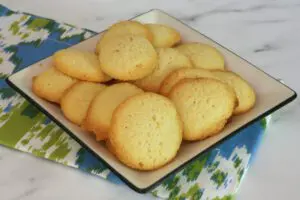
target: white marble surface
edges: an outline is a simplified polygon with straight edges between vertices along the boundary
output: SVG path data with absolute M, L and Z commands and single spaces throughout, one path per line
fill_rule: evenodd
M 243 57 L 257 65 L 267 72 L 276 77 L 283 79 L 287 84 L 300 93 L 299 64 L 300 48 L 300 0 L 255 0 L 251 1 L 225 0 L 212 1 L 208 0 L 126 0 L 51 0 L 46 1 L 40 0 L 0 0 L 2 4 L 11 8 L 32 13 L 94 30 L 101 30 L 107 25 L 119 19 L 125 19 L 153 8 L 160 8 L 183 20 L 220 43 L 236 52 Z M 99 178 L 84 174 L 78 171 L 25 154 L 0 147 L 0 199 L 6 200 L 69 199 L 130 199 L 153 199 L 150 195 L 140 195 L 123 186 L 116 186 Z M 255 160 L 247 175 L 236 198 L 241 200 L 294 199 L 299 199 L 300 157 L 297 153 L 300 139 L 300 102 L 297 100 L 276 115 L 264 138 Z

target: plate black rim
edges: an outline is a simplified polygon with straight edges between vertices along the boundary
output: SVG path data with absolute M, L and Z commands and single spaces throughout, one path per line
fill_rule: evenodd
M 11 75 L 5 79 L 8 85 L 20 94 L 33 105 L 36 107 L 61 128 L 67 133 L 82 146 L 102 162 L 126 184 L 135 191 L 139 193 L 144 193 L 148 192 L 160 184 L 164 180 L 166 179 L 174 173 L 180 171 L 183 167 L 197 159 L 200 155 L 205 153 L 226 140 L 236 135 L 237 133 L 272 113 L 278 110 L 292 101 L 297 98 L 297 93 L 292 89 L 286 85 L 282 83 L 270 75 L 248 61 L 222 45 L 212 39 L 201 33 L 197 30 L 186 24 L 178 19 L 159 9 L 152 9 L 148 11 L 135 16 L 129 19 L 130 20 L 153 11 L 158 11 L 181 23 L 199 34 L 205 37 L 213 42 L 217 44 L 231 53 L 232 53 L 241 59 L 276 81 L 283 85 L 287 88 L 293 92 L 293 95 L 289 97 L 285 100 L 245 124 L 239 128 L 217 142 L 212 145 L 189 160 L 185 162 L 150 185 L 144 188 L 138 187 L 132 183 L 116 170 L 112 167 L 102 158 L 95 152 L 91 149 L 83 142 L 79 139 L 65 126 L 46 110 L 41 106 L 32 98 L 24 92 L 9 79 L 15 74 Z M 105 30 L 95 35 L 88 39 L 95 37 L 101 33 L 105 31 Z M 52 56 L 47 57 L 40 60 L 40 61 L 45 59 Z M 25 68 L 20 71 L 27 69 Z M 81 41 L 79 44 L 84 41 Z

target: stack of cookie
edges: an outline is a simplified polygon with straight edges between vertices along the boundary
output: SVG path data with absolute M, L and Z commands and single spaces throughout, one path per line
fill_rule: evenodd
M 32 88 L 34 93 L 41 98 L 60 105 L 63 113 L 68 120 L 94 134 L 97 141 L 105 141 L 108 149 L 112 153 L 123 163 L 132 168 L 140 170 L 153 170 L 163 166 L 172 160 L 180 149 L 182 140 L 193 141 L 201 140 L 221 132 L 232 116 L 244 113 L 251 109 L 255 103 L 255 92 L 248 83 L 236 74 L 225 69 L 224 57 L 217 49 L 206 44 L 198 43 L 181 43 L 181 36 L 174 28 L 159 24 L 144 24 L 134 21 L 122 21 L 111 26 L 102 36 L 97 43 L 95 53 L 72 48 L 58 51 L 53 56 L 53 66 L 33 79 Z

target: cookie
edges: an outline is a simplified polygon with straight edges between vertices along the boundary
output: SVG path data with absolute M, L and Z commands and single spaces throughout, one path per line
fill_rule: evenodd
M 235 108 L 234 113 L 235 115 L 244 113 L 251 109 L 255 104 L 256 98 L 255 92 L 253 88 L 242 78 L 238 75 L 232 72 L 226 71 L 212 71 L 212 73 L 216 76 L 222 81 L 223 81 L 229 85 L 234 89 L 237 96 L 238 102 L 238 106 Z
M 61 98 L 66 90 L 71 87 L 71 86 L 77 82 L 77 79 L 70 77 L 59 71 L 55 68 L 54 67 L 50 67 L 49 69 L 43 72 L 37 76 L 33 78 L 32 83 L 32 89 L 35 94 L 40 97 L 51 102 L 57 103 L 59 104 Z
M 79 80 L 97 82 L 105 82 L 111 79 L 111 78 L 104 73 L 103 72 L 100 67 L 100 64 L 97 56 L 90 52 L 71 48 L 61 50 L 54 53 L 53 58 L 53 63 L 56 68 L 60 71 L 69 76 L 79 79 Z
M 105 144 L 109 152 L 113 154 L 114 155 L 115 155 L 115 151 L 110 142 L 108 138 L 106 141 L 105 139 Z
M 232 116 L 236 103 L 236 96 L 232 89 L 226 84 L 214 79 L 201 78 L 199 79 L 184 79 L 180 81 L 174 86 L 169 95 L 169 97 L 175 104 L 183 123 L 184 130 L 183 139 L 190 141 L 201 140 L 218 133 L 223 129 L 228 119 Z
M 182 125 L 179 116 L 173 103 L 165 97 L 154 93 L 146 92 L 129 98 L 117 107 L 113 114 L 110 132 L 109 135 L 109 140 L 112 146 L 116 156 L 122 163 L 132 168 L 140 170 L 153 170 L 163 166 L 172 160 L 176 155 L 182 140 Z
M 135 84 L 139 87 L 147 91 L 156 92 L 158 92 L 160 88 L 162 82 L 165 78 L 167 76 L 173 71 L 180 68 L 191 68 L 192 66 L 191 62 L 190 61 L 186 56 L 175 49 L 171 48 L 159 48 L 157 49 L 158 55 L 158 64 L 154 71 L 149 75 L 142 79 L 135 81 Z
M 160 48 L 163 47 L 171 47 L 180 42 L 181 38 L 181 37 L 178 31 L 177 31 L 173 28 L 165 25 L 159 24 L 146 24 L 146 27 L 152 32 L 153 38 L 152 44 L 156 47 Z
M 174 71 L 167 76 L 162 83 L 160 89 L 160 94 L 167 96 L 175 84 L 179 82 L 181 80 L 185 78 L 209 78 L 218 79 L 213 73 L 208 70 L 203 69 L 199 68 L 183 68 Z
M 198 68 L 202 68 L 211 70 L 215 69 L 224 70 L 224 61 L 225 63 L 224 58 L 222 54 L 216 49 L 213 47 L 206 44 L 198 43 L 188 43 L 180 45 L 179 46 L 175 48 L 187 56 L 191 61 L 194 66 Z
M 72 122 L 78 125 L 81 125 L 83 121 L 87 114 L 88 109 L 91 102 L 98 93 L 106 87 L 105 85 L 96 83 L 88 82 L 79 82 L 75 84 L 62 96 L 61 101 L 61 103 L 60 101 L 62 111 L 66 118 Z
M 153 36 L 149 29 L 145 26 L 139 22 L 135 21 L 122 21 L 112 25 L 102 36 L 99 40 L 96 47 L 96 53 L 99 54 L 101 47 L 106 41 L 112 39 L 110 38 L 115 38 L 124 35 L 135 35 L 143 37 L 147 39 L 151 42 L 153 40 Z
M 115 84 L 106 88 L 99 93 L 92 102 L 89 108 L 87 116 L 85 120 L 84 125 L 86 129 L 95 133 L 98 140 L 103 140 L 107 138 L 107 134 L 109 130 L 111 124 L 111 120 L 112 114 L 116 107 L 125 100 L 129 97 L 144 92 L 141 89 L 129 83 L 118 83 L 120 84 Z
M 99 57 L 101 67 L 104 72 L 113 78 L 125 81 L 128 80 L 134 80 L 143 78 L 151 73 L 157 65 L 157 54 L 153 46 L 148 40 L 140 36 L 127 35 L 123 36 L 117 37 L 110 40 L 106 41 L 102 48 L 101 53 Z

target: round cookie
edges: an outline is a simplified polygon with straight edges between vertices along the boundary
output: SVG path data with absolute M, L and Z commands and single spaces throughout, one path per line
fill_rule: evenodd
M 122 21 L 112 25 L 102 36 L 99 40 L 96 47 L 96 53 L 99 54 L 101 47 L 106 41 L 112 39 L 110 38 L 115 38 L 124 35 L 135 35 L 143 37 L 147 39 L 151 42 L 153 38 L 153 36 L 149 29 L 147 27 L 140 23 L 136 21 Z
M 100 84 L 89 82 L 79 82 L 75 84 L 63 95 L 60 102 L 62 111 L 66 118 L 70 120 L 72 122 L 78 125 L 81 125 L 83 121 L 87 114 L 88 109 L 90 104 L 96 95 L 103 90 L 106 86 L 102 84 Z
M 211 70 L 215 69 L 224 70 L 225 66 L 224 68 L 225 63 L 223 55 L 216 49 L 213 47 L 206 44 L 198 43 L 187 43 L 185 44 L 179 45 L 179 46 L 175 48 L 187 56 L 191 61 L 194 66 L 198 68 L 202 68 Z
M 32 81 L 32 89 L 34 93 L 38 96 L 51 102 L 60 103 L 61 98 L 66 90 L 71 87 L 71 86 L 77 82 L 77 79 L 68 76 L 52 67 L 49 68 L 49 69 L 34 77 Z
M 168 26 L 160 24 L 146 24 L 146 27 L 151 31 L 153 35 L 153 39 L 152 44 L 156 47 L 171 47 L 180 42 L 181 38 L 179 32 L 172 28 Z
M 190 141 L 201 140 L 218 133 L 223 129 L 227 121 L 232 115 L 236 102 L 236 97 L 232 89 L 226 84 L 214 79 L 200 78 L 202 79 L 183 79 L 176 84 L 171 91 L 169 97 L 174 103 L 183 122 L 184 130 L 183 139 Z
M 167 76 L 173 71 L 180 68 L 191 68 L 192 66 L 191 62 L 190 61 L 186 56 L 175 49 L 171 48 L 159 48 L 157 49 L 158 55 L 158 64 L 154 71 L 149 75 L 142 79 L 138 80 L 134 82 L 137 86 L 147 91 L 156 92 L 158 92 L 160 88 L 161 84 L 165 78 Z
M 173 87 L 177 83 L 181 80 L 185 78 L 208 78 L 219 79 L 210 71 L 205 69 L 197 68 L 183 68 L 181 69 L 175 70 L 166 77 L 162 83 L 160 89 L 160 93 L 163 95 L 167 96 Z
M 118 106 L 114 113 L 113 112 L 112 124 L 109 135 L 109 139 L 115 153 L 115 154 L 120 161 L 131 168 L 142 170 L 153 170 L 161 167 L 171 161 L 176 155 L 182 140 L 182 125 L 179 116 L 173 103 L 165 97 L 154 93 L 148 92 L 131 97 Z
M 251 109 L 255 104 L 256 98 L 255 92 L 251 86 L 243 79 L 238 75 L 232 72 L 226 71 L 212 71 L 212 73 L 216 76 L 222 81 L 226 83 L 231 86 L 234 90 L 236 94 L 238 101 L 238 106 L 235 108 L 234 113 L 235 115 L 244 113 Z
M 79 80 L 97 82 L 105 82 L 111 79 L 111 78 L 104 73 L 103 72 L 100 67 L 100 64 L 97 56 L 90 52 L 86 51 L 79 50 L 71 48 L 61 50 L 54 53 L 53 58 L 53 63 L 56 68 L 60 71 L 68 75 L 69 76 L 79 79 Z
M 85 120 L 84 125 L 86 129 L 95 133 L 97 140 L 103 140 L 107 138 L 107 134 L 109 130 L 111 123 L 112 114 L 116 107 L 125 100 L 129 97 L 143 92 L 143 90 L 129 83 L 118 83 L 120 84 L 115 84 L 106 88 L 99 93 L 92 102 L 89 108 L 87 116 Z
M 123 80 L 123 81 L 140 79 L 150 74 L 154 69 L 157 65 L 157 54 L 154 48 L 150 42 L 146 39 L 144 37 L 131 35 L 119 36 L 121 37 L 114 38 L 105 42 L 101 49 L 101 53 L 99 56 L 100 64 L 103 71 L 110 76 L 116 79 Z

